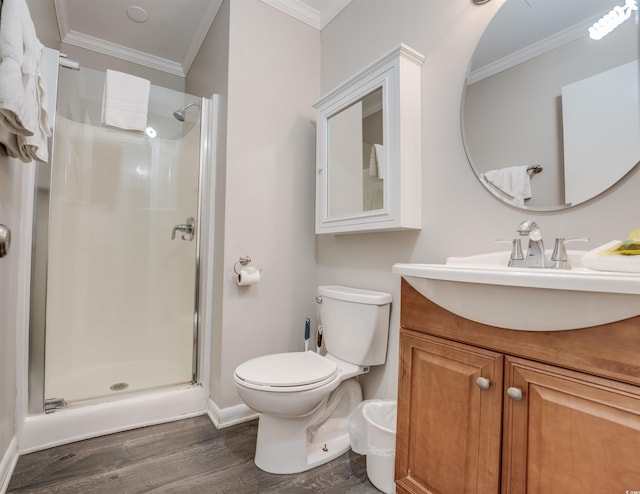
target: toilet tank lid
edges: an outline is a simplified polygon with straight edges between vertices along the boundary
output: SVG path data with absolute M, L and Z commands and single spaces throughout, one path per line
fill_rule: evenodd
M 373 291 L 362 289 L 334 285 L 330 286 L 318 286 L 318 294 L 321 296 L 349 302 L 376 305 L 382 305 L 390 303 L 392 300 L 392 296 L 387 293 Z

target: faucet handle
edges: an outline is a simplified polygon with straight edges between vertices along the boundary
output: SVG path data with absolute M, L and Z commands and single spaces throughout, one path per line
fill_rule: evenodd
M 590 241 L 590 237 L 579 237 L 581 238 L 577 238 L 565 239 L 564 242 L 566 244 L 572 242 L 588 242 Z
M 552 261 L 567 262 L 567 254 L 566 250 L 565 245 L 566 240 L 562 237 L 557 237 L 555 240 L 555 244 L 553 252 L 551 258 Z
M 508 265 L 512 266 L 513 261 L 520 261 L 524 260 L 524 257 L 521 244 L 521 240 L 519 238 L 515 238 L 512 240 L 505 240 L 499 239 L 494 241 L 497 243 L 511 243 L 512 247 L 509 263 Z
M 566 250 L 566 244 L 570 242 L 587 242 L 591 239 L 588 237 L 565 239 L 563 237 L 559 237 L 555 239 L 555 244 L 551 259 L 554 268 L 565 269 L 570 269 L 570 266 Z

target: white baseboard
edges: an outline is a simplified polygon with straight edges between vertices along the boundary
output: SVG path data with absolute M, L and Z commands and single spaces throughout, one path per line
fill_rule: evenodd
M 7 489 L 13 472 L 19 456 L 18 454 L 17 439 L 14 435 L 0 463 L 0 494 L 4 494 Z
M 258 418 L 259 414 L 243 404 L 228 407 L 221 409 L 213 400 L 209 399 L 208 402 L 208 409 L 207 413 L 216 428 L 220 429 Z

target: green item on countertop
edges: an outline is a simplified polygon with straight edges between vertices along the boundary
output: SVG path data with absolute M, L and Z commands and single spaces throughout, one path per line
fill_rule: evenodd
M 640 255 L 640 229 L 636 229 L 630 233 L 627 239 L 608 249 L 599 252 L 598 255 L 604 256 L 607 255 L 618 255 L 631 256 Z

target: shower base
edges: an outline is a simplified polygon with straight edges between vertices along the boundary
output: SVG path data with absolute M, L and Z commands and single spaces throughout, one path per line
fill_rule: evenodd
M 70 405 L 80 404 L 85 401 L 93 401 L 121 395 L 178 385 L 186 385 L 191 384 L 191 375 L 190 364 L 180 366 L 173 361 L 137 361 L 96 366 L 72 372 L 50 372 L 56 377 L 46 377 L 45 399 L 63 399 Z

